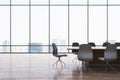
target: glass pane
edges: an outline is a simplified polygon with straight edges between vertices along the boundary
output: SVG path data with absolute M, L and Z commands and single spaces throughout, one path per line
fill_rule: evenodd
M 68 7 L 66 6 L 62 7 L 64 6 L 54 6 L 56 7 L 52 6 L 51 5 L 51 10 L 50 17 L 51 15 L 50 21 L 51 21 L 50 25 L 51 27 L 50 28 L 51 32 L 50 30 L 51 34 L 50 37 L 52 38 L 50 39 L 52 44 L 53 42 L 57 44 L 58 45 L 67 45 L 68 43 Z
M 10 46 L 0 46 L 0 52 L 6 52 L 10 52 Z M 4 53 L 0 53 L 2 54 Z
M 120 0 L 108 0 L 108 3 L 111 4 L 120 4 Z
M 31 4 L 49 4 L 49 0 L 31 0 Z
M 87 4 L 87 0 L 69 0 L 69 3 L 72 4 Z
M 11 0 L 11 3 L 14 4 L 29 4 L 29 0 Z
M 12 46 L 12 52 L 29 52 L 28 46 Z
M 11 29 L 12 33 L 11 37 L 12 35 L 12 45 L 28 45 L 29 41 L 29 7 L 21 6 L 14 7 L 16 6 L 12 7 L 12 31 Z
M 62 54 L 67 54 L 63 52 L 67 52 L 68 52 L 67 48 L 69 47 L 67 46 L 65 46 L 57 45 L 58 51 L 59 52 L 63 53 L 62 52 L 64 53 Z M 50 51 L 52 54 L 53 50 L 52 45 L 50 48 Z
M 31 17 L 32 21 L 31 19 L 31 42 L 33 43 L 37 43 L 41 45 L 48 45 L 48 41 L 49 43 L 48 38 L 48 26 L 49 28 L 48 23 L 48 7 L 46 6 L 33 6 L 32 8 Z
M 120 42 L 120 36 L 119 38 L 120 32 L 120 6 L 109 6 L 109 29 L 108 33 L 109 31 L 108 38 L 109 36 L 109 41 L 113 40 L 117 42 Z
M 104 41 L 105 43 L 106 39 L 107 35 L 106 37 L 107 33 L 106 35 L 107 31 L 106 33 L 107 29 L 106 31 L 107 24 L 106 20 L 107 22 L 106 7 L 104 6 L 95 6 L 97 7 L 92 6 L 90 7 L 89 18 L 89 41 L 92 42 L 93 42 L 97 45 L 102 45 Z
M 68 0 L 50 0 L 50 4 L 68 4 Z
M 30 52 L 48 52 L 49 50 L 48 51 L 48 46 L 40 45 L 39 46 L 37 42 L 37 44 L 33 43 L 32 42 L 30 47 L 29 45 Z
M 9 6 L 0 6 L 0 45 L 10 45 L 10 10 Z
M 10 4 L 10 0 L 0 0 L 0 4 Z
M 70 9 L 70 44 L 72 44 L 74 42 L 79 42 L 80 44 L 87 43 L 87 7 L 85 6 L 71 6 Z
M 107 0 L 89 0 L 89 4 L 107 4 Z

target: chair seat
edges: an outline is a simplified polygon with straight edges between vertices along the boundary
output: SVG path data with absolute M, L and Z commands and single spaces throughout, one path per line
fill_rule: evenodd
M 58 55 L 55 57 L 66 57 L 68 55 Z
M 105 61 L 105 58 L 103 57 L 98 57 L 99 60 L 104 61 Z
M 75 55 L 76 55 L 79 53 L 77 52 L 72 53 Z

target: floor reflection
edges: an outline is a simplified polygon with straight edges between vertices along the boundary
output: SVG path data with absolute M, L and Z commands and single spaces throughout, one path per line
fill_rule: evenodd
M 0 80 L 104 80 L 119 80 L 120 76 L 120 71 L 114 72 L 110 72 L 104 73 L 106 72 L 100 71 L 86 72 L 84 71 L 78 72 L 78 67 L 81 67 L 81 62 L 79 61 L 78 60 L 77 64 L 72 63 L 72 61 L 75 56 L 71 54 L 68 55 L 68 57 L 64 58 L 61 59 L 66 63 L 66 67 L 62 67 L 58 64 L 57 66 L 53 67 L 52 64 L 58 59 L 52 56 L 54 55 L 50 54 L 1 54 L 0 57 Z

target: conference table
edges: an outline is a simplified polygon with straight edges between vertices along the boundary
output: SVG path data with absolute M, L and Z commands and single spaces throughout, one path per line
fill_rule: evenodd
M 106 48 L 107 47 L 100 46 L 96 46 L 91 48 L 93 49 L 91 50 L 105 50 Z M 78 50 L 80 48 L 78 47 L 68 47 L 67 50 Z M 117 47 L 117 50 L 120 49 L 120 47 Z
M 96 66 L 100 67 L 104 65 L 106 63 L 97 59 L 99 58 L 97 57 L 103 57 L 104 55 L 104 51 L 106 48 L 107 47 L 99 46 L 94 46 L 96 47 L 91 47 L 93 52 L 93 60 L 89 62 L 91 66 Z M 114 61 L 110 62 L 111 65 L 115 67 L 120 67 L 120 47 L 117 47 L 117 51 L 118 59 Z M 78 50 L 80 48 L 78 47 L 68 47 L 67 50 L 72 50 L 70 51 L 74 50 Z

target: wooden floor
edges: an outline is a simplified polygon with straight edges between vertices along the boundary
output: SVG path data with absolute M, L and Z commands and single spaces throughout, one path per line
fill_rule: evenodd
M 77 63 L 78 64 L 73 64 L 72 61 L 76 56 L 77 55 L 70 54 L 66 57 L 61 59 L 66 63 L 66 67 L 62 68 L 60 64 L 58 64 L 57 68 L 55 65 L 53 68 L 52 64 L 58 59 L 54 57 L 53 58 L 52 54 L 36 54 L 32 53 L 34 54 L 0 54 L 0 80 L 120 80 L 120 70 L 116 71 L 109 72 L 105 72 L 101 69 L 102 70 L 93 70 L 92 72 L 88 72 L 84 71 L 79 73 L 77 70 L 79 65 L 79 67 L 81 66 L 81 62 Z

